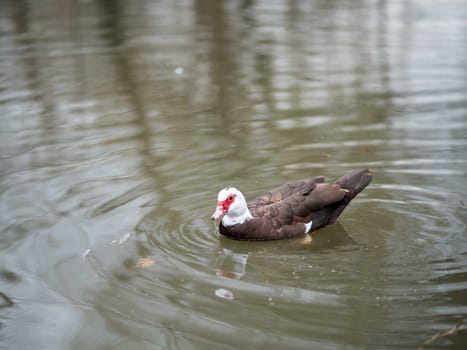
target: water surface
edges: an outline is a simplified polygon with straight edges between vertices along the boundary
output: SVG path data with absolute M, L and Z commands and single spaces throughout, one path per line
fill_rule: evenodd
M 467 8 L 462 1 L 351 1 L 247 1 L 241 2 L 195 1 L 160 2 L 143 1 L 1 1 L 0 10 L 0 349 L 416 349 L 436 333 L 454 327 L 467 313 L 467 69 Z M 234 183 L 250 198 L 288 181 L 321 174 L 332 180 L 355 168 L 370 168 L 375 176 L 373 182 L 346 210 L 337 224 L 319 231 L 310 246 L 291 241 L 257 243 L 232 241 L 221 237 L 210 220 L 219 188 Z M 465 324 L 457 333 L 437 339 L 427 348 L 464 349 L 467 343 Z

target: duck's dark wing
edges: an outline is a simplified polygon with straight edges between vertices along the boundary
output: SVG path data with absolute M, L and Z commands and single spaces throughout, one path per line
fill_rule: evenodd
M 249 208 L 254 208 L 273 204 L 281 201 L 293 195 L 293 194 L 310 192 L 318 183 L 324 183 L 324 176 L 319 176 L 314 178 L 310 179 L 301 180 L 289 183 L 282 186 L 273 190 L 267 192 L 262 195 L 255 198 L 249 201 L 248 204 Z

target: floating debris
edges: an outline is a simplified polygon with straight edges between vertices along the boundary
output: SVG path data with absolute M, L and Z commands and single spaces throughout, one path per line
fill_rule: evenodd
M 108 243 L 111 245 L 120 245 L 122 244 L 130 238 L 133 233 L 134 232 L 130 232 L 125 234 L 120 238 L 115 240 L 113 240 Z
M 151 266 L 155 264 L 155 262 L 153 259 L 149 258 L 145 257 L 147 258 L 140 258 L 136 263 L 136 267 L 139 268 L 146 268 Z
M 13 303 L 12 299 L 2 292 L 0 292 L 0 297 L 2 298 L 4 302 L 2 303 L 0 303 L 0 308 L 13 306 L 14 305 L 14 301 Z
M 220 288 L 215 291 L 215 295 L 220 298 L 231 300 L 232 300 L 235 298 L 233 293 L 225 289 L 221 288 Z
M 81 253 L 81 255 L 84 261 L 85 260 L 86 260 L 87 257 L 91 251 L 91 249 L 87 248 L 89 249 L 87 249 Z
M 184 68 L 182 67 L 177 67 L 175 70 L 175 74 L 180 75 L 182 75 L 184 72 Z
M 455 326 L 449 329 L 438 332 L 425 342 L 423 344 L 421 348 L 432 343 L 440 338 L 445 337 L 445 336 L 454 334 L 459 330 L 462 325 L 464 318 L 460 318 L 462 319 L 459 319 Z

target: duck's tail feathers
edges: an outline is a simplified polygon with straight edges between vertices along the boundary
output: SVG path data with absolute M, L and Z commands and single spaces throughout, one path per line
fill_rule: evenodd
M 348 190 L 350 194 L 346 198 L 346 202 L 348 203 L 370 183 L 372 179 L 372 175 L 368 169 L 362 169 L 358 170 L 355 170 L 346 174 L 336 181 L 341 187 Z
M 340 201 L 330 206 L 325 207 L 314 213 L 312 229 L 313 231 L 331 224 L 335 223 L 337 219 L 352 199 L 360 193 L 372 180 L 372 176 L 368 169 L 361 170 L 355 170 L 346 174 L 335 182 L 340 185 L 341 188 L 348 190 L 348 194 Z

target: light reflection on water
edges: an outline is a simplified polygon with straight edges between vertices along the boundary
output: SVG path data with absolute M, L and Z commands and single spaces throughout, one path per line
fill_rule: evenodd
M 460 0 L 439 4 L 431 1 L 395 2 L 215 2 L 197 1 L 181 3 L 84 1 L 68 3 L 5 1 L 0 4 L 0 104 L 1 108 L 0 209 L 0 344 L 7 348 L 81 349 L 86 348 L 285 348 L 417 348 L 440 330 L 452 328 L 467 313 L 466 152 L 467 77 L 466 72 L 466 8 Z M 321 173 L 333 180 L 352 168 L 371 167 L 375 180 L 346 211 L 338 224 L 318 232 L 310 246 L 293 241 L 255 243 L 237 242 L 220 237 L 210 219 L 218 189 L 233 182 L 251 197 L 287 181 Z M 467 342 L 465 329 L 435 342 L 443 348 L 461 349 Z M 215 294 L 222 288 L 232 295 L 227 300 Z M 138 268 L 141 257 L 155 264 Z

